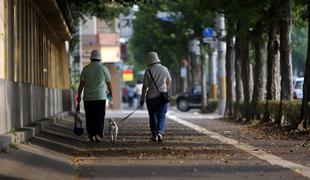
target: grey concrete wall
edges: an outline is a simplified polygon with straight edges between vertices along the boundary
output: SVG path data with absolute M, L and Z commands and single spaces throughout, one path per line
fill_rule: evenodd
M 1 79 L 0 80 L 0 135 L 22 127 L 41 119 L 52 116 L 63 111 L 62 98 L 62 90 L 33 85 L 22 83 L 18 83 Z
M 74 90 L 64 90 L 63 89 L 62 94 L 63 110 L 66 111 L 72 111 L 74 110 L 75 102 L 74 97 L 75 99 L 74 95 L 76 94 L 72 91 Z

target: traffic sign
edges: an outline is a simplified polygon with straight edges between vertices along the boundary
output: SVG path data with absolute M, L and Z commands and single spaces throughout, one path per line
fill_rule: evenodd
M 207 28 L 204 28 L 203 32 L 202 32 L 204 37 L 207 38 L 212 38 L 214 35 L 215 34 L 213 29 L 209 27 L 205 27 Z

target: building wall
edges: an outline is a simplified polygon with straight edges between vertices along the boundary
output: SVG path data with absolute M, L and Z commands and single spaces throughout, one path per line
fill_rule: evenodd
M 24 83 L 19 83 L 0 79 L 0 135 L 23 127 L 38 120 L 55 115 L 56 114 L 63 111 L 62 100 L 62 89 L 51 88 L 35 85 Z
M 84 24 L 82 25 L 81 32 L 82 35 L 93 35 L 97 34 L 97 19 L 96 17 L 92 17 L 90 18 L 86 18 L 86 20 Z
M 119 26 L 118 28 L 119 21 L 116 17 L 115 19 L 108 22 L 102 21 L 104 20 L 97 19 L 97 33 L 119 33 Z
M 94 45 L 98 44 L 98 36 L 96 35 L 82 35 L 81 38 L 82 43 L 88 45 Z
M 106 64 L 110 72 L 111 76 L 112 87 L 113 95 L 113 100 L 111 104 L 110 102 L 108 108 L 115 109 L 120 109 L 121 105 L 121 86 L 119 82 L 121 81 L 120 71 L 117 64 L 111 63 Z
M 82 62 L 83 66 L 89 63 L 90 61 L 90 56 L 91 52 L 93 49 L 97 49 L 101 51 L 102 62 L 105 63 L 114 63 L 112 62 L 119 63 L 120 61 L 120 48 L 117 44 L 117 46 L 111 46 L 105 45 L 107 46 L 93 45 L 83 45 L 82 54 Z
M 120 42 L 119 44 L 119 34 L 113 33 L 101 33 L 97 35 L 98 40 L 96 41 L 101 45 L 115 45 L 119 46 Z
M 0 134 L 22 127 L 37 120 L 54 115 L 62 111 L 62 90 L 70 88 L 69 75 L 68 59 L 64 41 L 60 40 L 53 30 L 47 20 L 38 8 L 33 0 L 11 1 L 13 0 L 0 0 L 0 94 Z
M 1 8 L 0 15 L 0 78 L 5 78 L 5 21 L 6 15 L 5 17 L 5 12 L 4 10 L 6 5 L 5 0 L 0 0 L 0 10 Z

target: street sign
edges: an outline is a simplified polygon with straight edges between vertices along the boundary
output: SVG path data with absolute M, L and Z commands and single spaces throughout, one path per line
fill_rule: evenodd
M 126 69 L 128 70 L 123 70 L 122 74 L 123 76 L 123 80 L 124 82 L 133 81 L 134 77 L 133 79 L 133 70 L 131 69 Z
M 207 38 L 212 38 L 214 35 L 215 34 L 213 29 L 209 27 L 205 27 L 207 28 L 204 28 L 203 32 L 202 32 L 204 37 Z

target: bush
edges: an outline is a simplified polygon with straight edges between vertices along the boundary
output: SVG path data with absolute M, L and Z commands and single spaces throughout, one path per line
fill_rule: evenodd
M 284 118 L 282 122 L 281 123 L 282 126 L 290 126 L 296 123 L 299 119 L 300 114 L 301 102 L 300 100 L 286 101 L 282 100 L 283 105 L 282 114 Z M 279 117 L 279 109 L 280 101 L 278 100 L 269 100 L 268 103 L 268 107 L 269 115 L 272 121 L 276 121 Z M 257 118 L 260 119 L 264 118 L 264 116 L 266 112 L 266 100 L 262 101 L 260 101 L 258 107 Z M 241 113 L 243 117 L 244 115 L 244 103 L 240 103 L 238 108 Z M 236 108 L 236 103 L 234 105 Z
M 176 104 L 176 96 L 170 96 L 170 104 L 171 106 L 175 106 Z
M 208 113 L 212 113 L 216 111 L 217 110 L 218 100 L 216 99 L 208 99 L 208 101 L 206 111 Z

